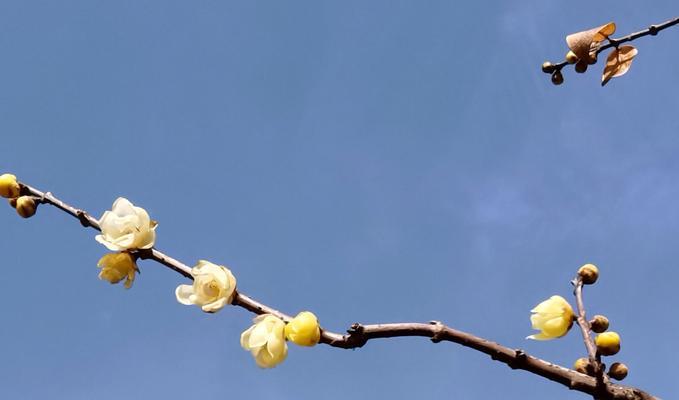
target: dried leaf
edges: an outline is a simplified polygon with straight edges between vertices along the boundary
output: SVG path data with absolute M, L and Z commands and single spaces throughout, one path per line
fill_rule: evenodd
M 585 31 L 574 33 L 567 36 L 566 40 L 569 47 L 576 55 L 580 59 L 589 61 L 593 60 L 592 50 L 596 48 L 599 44 L 599 43 L 607 38 L 615 32 L 616 26 L 614 22 L 610 22 L 610 23 Z
M 627 45 L 628 46 L 621 46 L 617 49 L 613 49 L 607 58 L 606 64 L 602 76 L 602 86 L 604 86 L 610 79 L 624 75 L 629 69 L 634 58 L 639 53 L 635 47 Z

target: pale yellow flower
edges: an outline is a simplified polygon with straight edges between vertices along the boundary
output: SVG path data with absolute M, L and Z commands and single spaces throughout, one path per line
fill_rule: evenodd
M 242 333 L 240 341 L 243 349 L 250 351 L 259 367 L 264 368 L 272 368 L 284 361 L 287 356 L 287 346 L 284 333 L 285 327 L 285 323 L 280 319 L 270 314 L 264 314 L 254 318 L 254 325 Z
M 175 292 L 177 300 L 181 303 L 187 305 L 196 305 L 201 306 L 203 311 L 208 312 L 214 312 L 218 311 L 233 300 L 236 287 L 236 280 L 230 270 L 222 266 L 217 265 L 201 259 L 191 272 L 194 280 L 192 285 L 182 285 L 178 286 Z
M 112 284 L 116 284 L 125 279 L 124 287 L 128 289 L 131 287 L 135 277 L 135 272 L 138 271 L 134 257 L 125 251 L 120 253 L 110 253 L 105 255 L 99 260 L 98 265 L 101 269 L 99 275 L 99 279 L 106 280 Z
M 101 229 L 101 234 L 96 236 L 96 240 L 104 245 L 109 249 L 115 251 L 121 251 L 135 249 L 148 249 L 153 247 L 155 242 L 155 234 L 156 222 L 151 220 L 147 212 L 142 208 L 136 207 L 126 199 L 121 197 L 117 199 L 114 203 L 111 211 L 106 211 L 98 221 Z
M 314 346 L 320 341 L 320 329 L 317 317 L 312 313 L 308 311 L 300 312 L 300 313 L 287 324 L 285 328 L 285 335 L 288 340 L 300 346 Z
M 573 323 L 574 313 L 572 308 L 568 302 L 561 296 L 553 296 L 542 302 L 533 309 L 531 317 L 532 328 L 541 331 L 540 333 L 528 336 L 527 339 L 542 340 L 549 340 L 564 336 L 569 330 Z

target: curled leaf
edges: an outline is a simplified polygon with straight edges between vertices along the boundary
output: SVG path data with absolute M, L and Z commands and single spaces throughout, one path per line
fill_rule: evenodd
M 595 60 L 596 53 L 595 53 L 599 43 L 607 38 L 615 32 L 616 26 L 614 22 L 609 23 L 592 29 L 571 34 L 566 37 L 566 40 L 569 47 L 578 58 L 578 59 L 590 61 Z
M 634 58 L 638 52 L 635 47 L 627 45 L 628 46 L 620 46 L 619 48 L 613 49 L 607 58 L 606 64 L 602 76 L 602 87 L 611 80 L 610 79 L 624 75 L 629 69 Z

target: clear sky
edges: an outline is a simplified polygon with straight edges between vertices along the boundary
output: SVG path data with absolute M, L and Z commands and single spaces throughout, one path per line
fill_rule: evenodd
M 566 84 L 555 88 L 538 68 L 545 59 L 560 60 L 566 52 L 565 34 L 614 20 L 622 35 L 677 16 L 677 1 L 351 1 L 7 1 L 0 3 L 0 172 L 14 172 L 22 180 L 100 216 L 121 195 L 144 207 L 159 221 L 157 247 L 190 265 L 203 258 L 230 266 L 243 292 L 290 314 L 309 308 L 329 330 L 342 331 L 355 322 L 439 321 L 567 366 L 585 353 L 577 331 L 554 342 L 530 342 L 529 309 L 554 293 L 571 298 L 569 281 L 579 266 L 592 261 L 601 267 L 600 283 L 585 291 L 589 311 L 607 315 L 623 339 L 623 350 L 615 359 L 631 367 L 626 382 L 668 399 L 678 398 L 675 361 L 679 323 L 671 310 L 678 302 L 679 164 L 678 27 L 636 42 L 640 52 L 628 75 L 600 88 L 601 62 L 585 75 L 566 72 Z M 272 370 L 260 370 L 239 344 L 239 334 L 249 326 L 252 314 L 231 306 L 212 316 L 175 302 L 174 288 L 186 280 L 153 262 L 141 262 L 141 274 L 130 291 L 98 280 L 96 262 L 107 250 L 94 241 L 95 232 L 55 209 L 43 206 L 32 220 L 20 220 L 8 206 L 0 212 L 3 299 L 0 303 L 0 397 L 10 399 L 359 399 L 461 398 L 582 399 L 586 396 L 525 372 L 514 371 L 478 353 L 450 343 L 433 344 L 420 337 L 375 341 L 358 350 L 291 347 L 286 363 Z

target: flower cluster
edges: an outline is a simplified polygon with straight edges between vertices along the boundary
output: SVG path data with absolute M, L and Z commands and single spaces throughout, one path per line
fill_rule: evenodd
M 272 368 L 286 359 L 288 350 L 285 339 L 301 346 L 313 346 L 320 341 L 320 329 L 318 320 L 314 314 L 308 311 L 303 311 L 286 324 L 282 319 L 270 314 L 264 314 L 253 318 L 254 325 L 241 334 L 241 345 L 245 351 L 250 351 L 257 365 L 262 368 Z
M 151 249 L 155 242 L 155 234 L 156 222 L 151 220 L 147 212 L 142 208 L 134 206 L 129 200 L 121 197 L 114 202 L 111 211 L 106 211 L 97 222 L 102 233 L 94 238 L 109 249 L 117 252 L 104 255 L 98 262 L 100 269 L 99 278 L 114 284 L 118 283 L 125 279 L 124 287 L 130 289 L 135 278 L 135 273 L 139 271 L 136 262 L 137 256 L 134 252 L 140 249 Z
M 140 250 L 152 249 L 155 243 L 157 222 L 151 220 L 147 211 L 140 207 L 135 206 L 128 200 L 121 197 L 114 202 L 111 210 L 104 213 L 98 222 L 101 233 L 94 238 L 109 249 L 116 252 L 104 255 L 97 264 L 101 268 L 99 278 L 114 284 L 124 281 L 125 288 L 131 288 L 138 270 L 136 263 Z M 270 314 L 258 315 L 254 320 L 254 325 L 241 334 L 241 346 L 252 354 L 257 365 L 263 368 L 273 368 L 287 358 L 287 341 L 303 346 L 313 346 L 319 342 L 321 335 L 318 319 L 312 312 L 303 311 L 287 323 L 278 317 Z M 228 268 L 201 259 L 190 271 L 194 283 L 179 285 L 175 291 L 175 297 L 180 304 L 200 306 L 205 313 L 216 313 L 226 305 L 232 303 L 236 295 L 236 278 Z M 14 194 L 12 186 L 0 187 L 0 192 Z
M 527 337 L 528 339 L 547 340 L 558 338 L 566 335 L 571 328 L 576 317 L 572 307 L 563 297 L 555 295 L 537 305 L 532 311 L 531 320 L 532 327 L 541 332 Z M 586 340 L 591 342 L 590 331 L 597 334 L 593 342 L 596 347 L 596 354 L 590 354 L 590 356 L 577 359 L 573 366 L 574 370 L 583 374 L 594 375 L 605 367 L 599 360 L 601 356 L 611 356 L 619 353 L 621 340 L 619 334 L 608 330 L 610 321 L 605 316 L 596 315 L 589 321 L 585 321 L 583 316 L 579 322 L 586 335 Z M 573 283 L 580 291 L 575 294 L 581 293 L 582 285 L 590 285 L 596 283 L 599 276 L 599 269 L 594 264 L 586 264 L 579 268 L 577 275 Z M 627 365 L 615 362 L 609 367 L 608 376 L 618 380 L 624 379 L 628 373 Z
M 10 205 L 16 210 L 17 214 L 24 218 L 29 218 L 35 214 L 39 203 L 37 202 L 35 197 L 28 195 L 21 195 L 22 189 L 22 185 L 17 180 L 16 176 L 12 174 L 7 173 L 0 175 L 0 196 L 7 198 Z

